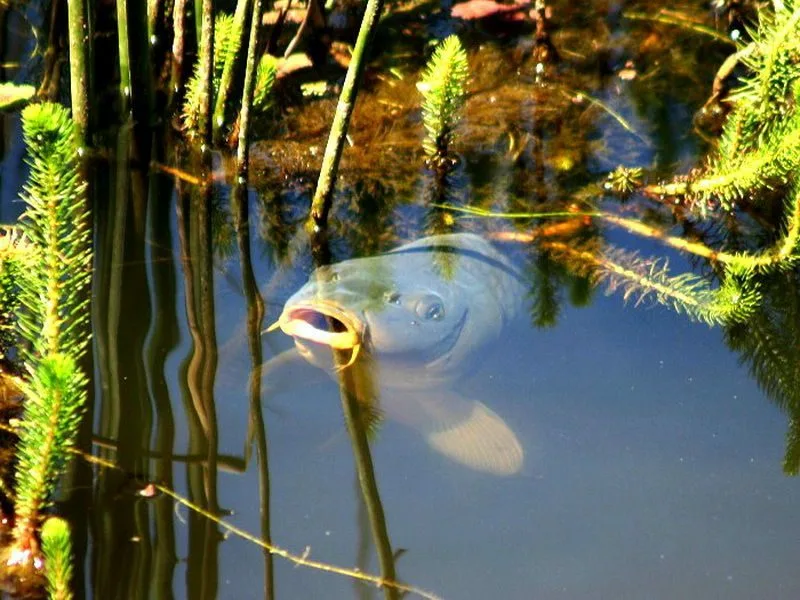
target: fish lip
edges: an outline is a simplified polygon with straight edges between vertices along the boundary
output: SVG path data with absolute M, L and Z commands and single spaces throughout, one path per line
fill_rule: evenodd
M 315 301 L 313 302 L 301 302 L 286 308 L 279 319 L 278 324 L 284 333 L 293 337 L 318 343 L 338 349 L 352 349 L 363 343 L 366 327 L 364 320 L 354 313 L 343 308 L 338 304 L 325 301 Z M 339 322 L 344 327 L 344 331 L 331 331 L 317 327 L 307 316 L 320 315 L 325 318 L 332 318 Z

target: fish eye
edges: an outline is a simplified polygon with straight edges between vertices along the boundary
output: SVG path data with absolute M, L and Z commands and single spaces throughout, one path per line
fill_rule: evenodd
M 445 314 L 445 310 L 443 302 L 437 296 L 430 296 L 420 300 L 416 307 L 415 311 L 418 316 L 426 320 L 438 321 L 444 318 Z
M 435 303 L 429 307 L 425 315 L 425 318 L 431 320 L 441 320 L 444 316 L 444 307 L 439 303 Z
M 385 297 L 385 302 L 392 304 L 399 304 L 401 296 L 399 292 L 393 291 L 389 291 L 391 292 L 386 292 Z

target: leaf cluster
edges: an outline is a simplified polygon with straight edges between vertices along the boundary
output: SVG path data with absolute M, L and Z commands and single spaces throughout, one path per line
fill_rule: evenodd
M 29 177 L 23 189 L 22 197 L 27 206 L 20 225 L 32 249 L 31 260 L 27 261 L 25 276 L 18 280 L 20 285 L 19 301 L 23 309 L 19 315 L 20 334 L 31 346 L 26 359 L 33 366 L 39 358 L 53 352 L 67 352 L 78 360 L 87 346 L 88 297 L 86 290 L 91 274 L 91 240 L 85 196 L 86 186 L 79 173 L 78 145 L 75 126 L 66 109 L 55 103 L 29 105 L 23 112 L 23 135 L 28 151 Z
M 239 49 L 241 30 L 233 15 L 222 13 L 215 18 L 214 37 L 214 53 L 212 73 L 212 97 L 209 102 L 214 105 L 219 93 L 226 64 L 233 62 Z M 204 89 L 200 67 L 202 62 L 198 56 L 192 77 L 188 80 L 182 114 L 182 126 L 189 140 L 196 138 L 203 117 L 200 113 L 202 96 Z M 257 111 L 266 112 L 272 105 L 273 93 L 278 71 L 278 59 L 266 53 L 260 60 L 257 67 L 253 106 Z M 218 128 L 226 124 L 221 122 L 215 124 Z M 220 122 L 226 118 L 219 117 Z
M 720 287 L 713 290 L 689 276 L 668 277 L 665 264 L 644 272 L 638 259 L 619 254 L 606 257 L 621 264 L 619 269 L 602 266 L 611 282 L 621 278 L 628 295 L 636 288 L 641 297 L 652 295 L 657 300 L 709 324 L 734 322 L 744 319 L 754 311 L 761 297 L 753 275 L 787 270 L 797 265 L 800 239 L 800 67 L 800 1 L 789 0 L 774 4 L 774 11 L 760 10 L 758 27 L 750 32 L 751 42 L 746 46 L 740 46 L 737 56 L 749 71 L 729 99 L 733 107 L 716 148 L 703 171 L 690 177 L 682 177 L 670 184 L 648 187 L 651 193 L 682 197 L 686 205 L 705 218 L 709 207 L 718 206 L 731 211 L 743 202 L 757 202 L 777 194 L 784 197 L 785 226 L 780 239 L 771 247 L 756 253 L 730 253 L 708 250 L 702 255 L 714 257 L 720 266 Z M 628 180 L 626 169 L 618 169 L 609 178 L 608 189 L 625 191 Z
M 271 55 L 266 54 L 260 59 L 256 73 L 256 81 L 253 102 L 253 107 L 257 110 L 265 112 L 271 108 L 273 101 L 273 93 L 278 71 L 278 59 Z
M 85 402 L 87 380 L 71 356 L 61 353 L 53 353 L 42 359 L 32 373 L 30 380 L 23 382 L 22 390 L 26 397 L 25 416 L 21 424 L 20 443 L 18 448 L 17 489 L 15 507 L 18 517 L 33 519 L 45 505 L 68 459 L 67 449 L 71 447 L 77 434 Z
M 67 600 L 72 598 L 70 583 L 72 576 L 72 548 L 69 525 L 64 519 L 57 517 L 49 517 L 45 522 L 41 530 L 42 548 L 45 558 L 49 597 L 53 600 Z
M 212 72 L 212 90 L 213 95 L 210 101 L 213 107 L 213 99 L 217 94 L 226 62 L 232 59 L 238 49 L 240 37 L 240 32 L 237 28 L 233 15 L 222 13 L 215 18 L 214 29 L 214 52 Z M 201 102 L 205 87 L 201 70 L 202 60 L 199 56 L 194 67 L 193 76 L 188 80 L 182 114 L 182 123 L 187 136 L 191 139 L 196 137 L 203 118 L 201 114 Z
M 458 37 L 452 34 L 439 44 L 427 64 L 422 78 L 417 87 L 423 96 L 422 111 L 424 126 L 427 134 L 422 146 L 429 158 L 445 155 L 452 138 L 458 115 L 465 101 L 467 79 L 469 75 L 467 55 Z
M 775 10 L 760 10 L 758 27 L 750 32 L 751 42 L 739 50 L 738 55 L 748 72 L 728 99 L 733 108 L 726 122 L 716 151 L 704 172 L 688 184 L 683 192 L 702 210 L 709 199 L 730 210 L 744 199 L 758 201 L 762 191 L 776 187 L 788 179 L 793 180 L 800 164 L 800 46 L 800 1 L 788 0 L 775 5 Z
M 671 274 L 667 260 L 641 257 L 638 253 L 615 248 L 608 248 L 596 253 L 574 250 L 568 258 L 584 263 L 583 270 L 596 282 L 605 282 L 609 294 L 620 291 L 626 301 L 632 301 L 637 305 L 646 301 L 654 301 L 688 317 L 693 320 L 713 325 L 744 321 L 751 316 L 761 300 L 758 291 L 754 286 L 743 286 L 735 277 L 728 277 L 718 288 L 713 288 L 706 279 L 691 273 Z

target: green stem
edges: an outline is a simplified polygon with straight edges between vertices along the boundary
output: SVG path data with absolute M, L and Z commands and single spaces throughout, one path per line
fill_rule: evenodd
M 68 0 L 69 55 L 72 117 L 76 125 L 79 146 L 85 146 L 88 127 L 88 81 L 86 63 L 86 41 L 88 34 L 84 0 Z
M 247 72 L 255 68 L 254 62 L 255 48 L 252 41 L 258 29 L 258 22 L 261 12 L 261 2 L 257 0 L 238 0 L 234 16 L 234 29 L 238 39 L 235 50 L 229 57 L 224 65 L 216 100 L 213 117 L 213 134 L 215 139 L 219 137 L 221 131 L 226 122 L 226 111 L 227 101 L 234 79 L 234 73 L 238 66 L 241 55 L 241 51 L 245 41 L 245 24 L 249 13 L 248 8 L 253 4 L 253 13 L 248 50 Z M 250 95 L 252 103 L 252 91 Z
M 202 91 L 200 95 L 200 120 L 198 130 L 199 137 L 206 145 L 210 145 L 211 139 L 211 129 L 210 125 L 211 113 L 211 106 L 213 91 L 214 21 L 213 0 L 202 0 L 202 17 L 200 43 L 200 78 Z
M 335 113 L 323 159 L 320 173 L 312 204 L 311 213 L 305 227 L 313 234 L 325 228 L 332 201 L 333 187 L 354 103 L 364 66 L 366 49 L 370 41 L 383 6 L 383 0 L 368 0 L 356 42 Z
M 247 58 L 239 126 L 238 148 L 237 152 L 238 166 L 240 174 L 246 175 L 248 167 L 249 134 L 250 114 L 253 100 L 257 68 L 256 51 L 261 12 L 262 0 L 253 0 L 253 7 L 247 53 Z M 222 86 L 225 82 L 225 75 L 228 71 L 231 64 L 226 64 L 217 105 L 217 112 L 221 111 L 219 99 L 223 99 L 222 112 L 224 118 L 224 102 Z M 219 123 L 219 116 L 215 116 L 215 125 Z
M 128 23 L 128 4 L 127 0 L 117 0 L 116 4 L 117 8 L 117 17 L 118 39 L 120 71 L 120 82 L 121 108 L 122 112 L 128 112 L 130 105 L 130 100 L 132 92 L 131 85 L 130 50 Z
M 173 11 L 173 30 L 172 59 L 172 67 L 170 93 L 180 95 L 178 93 L 183 87 L 185 83 L 184 71 L 183 67 L 184 61 L 186 41 L 186 13 L 188 0 L 175 0 Z

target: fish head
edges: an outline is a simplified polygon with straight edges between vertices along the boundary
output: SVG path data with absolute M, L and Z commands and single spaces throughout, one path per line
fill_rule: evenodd
M 454 349 L 467 322 L 469 309 L 467 300 L 453 286 L 442 286 L 437 279 L 403 261 L 402 268 L 397 268 L 395 256 L 381 256 L 352 260 L 316 269 L 305 285 L 288 300 L 277 324 L 285 333 L 292 336 L 301 355 L 315 366 L 327 368 L 333 365 L 332 350 L 350 351 L 347 367 L 354 362 L 360 352 L 368 352 L 373 359 L 399 367 L 419 368 L 439 360 Z

